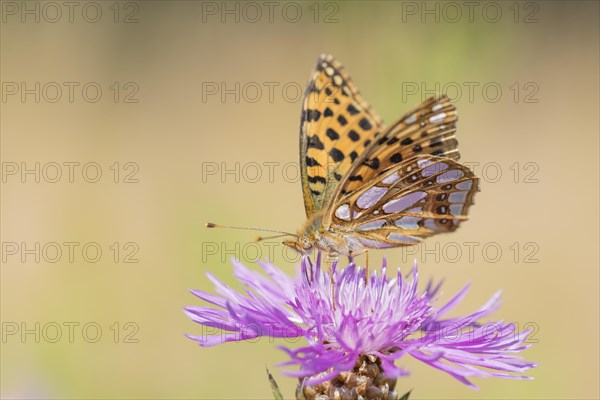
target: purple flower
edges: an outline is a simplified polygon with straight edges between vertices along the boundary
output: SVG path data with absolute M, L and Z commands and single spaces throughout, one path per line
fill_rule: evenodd
M 233 261 L 235 277 L 246 287 L 243 294 L 225 285 L 209 274 L 218 295 L 212 295 L 202 291 L 191 292 L 214 307 L 186 307 L 185 312 L 193 320 L 219 334 L 215 335 L 187 336 L 204 346 L 263 337 L 296 338 L 304 336 L 308 342 L 306 346 L 294 349 L 281 347 L 291 358 L 282 366 L 296 366 L 300 368 L 283 372 L 290 376 L 308 377 L 307 384 L 314 384 L 332 379 L 337 375 L 353 368 L 360 357 L 367 356 L 377 359 L 386 375 L 393 378 L 408 374 L 394 364 L 396 360 L 408 355 L 445 372 L 472 388 L 477 388 L 468 379 L 472 377 L 499 377 L 515 379 L 532 379 L 520 374 L 536 365 L 514 354 L 529 347 L 526 340 L 531 331 L 518 332 L 514 324 L 499 321 L 483 323 L 478 322 L 497 309 L 500 303 L 500 293 L 496 293 L 485 305 L 473 313 L 464 317 L 444 318 L 464 297 L 468 289 L 468 284 L 444 305 L 438 305 L 437 296 L 440 286 L 435 287 L 430 283 L 424 291 L 417 290 L 418 276 L 416 263 L 409 278 L 403 278 L 399 270 L 396 278 L 387 279 L 385 261 L 381 273 L 372 273 L 367 282 L 365 268 L 358 268 L 352 262 L 343 270 L 336 269 L 336 261 L 330 271 L 321 270 L 320 254 L 314 266 L 308 257 L 303 257 L 299 276 L 293 280 L 272 264 L 258 262 L 268 276 L 250 270 L 237 261 Z

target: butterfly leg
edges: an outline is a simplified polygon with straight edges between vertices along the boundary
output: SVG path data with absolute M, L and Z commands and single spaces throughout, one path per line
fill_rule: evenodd
M 369 264 L 368 251 L 366 248 L 364 251 L 366 259 L 365 274 L 365 285 L 368 285 L 369 275 Z
M 365 283 L 368 284 L 369 274 L 369 265 L 368 250 L 365 249 L 366 265 Z
M 333 269 L 331 265 L 329 267 L 330 274 L 331 294 L 331 299 L 333 311 L 336 311 L 335 300 L 335 282 L 333 274 Z
M 365 274 L 365 283 L 368 283 L 369 271 L 369 266 L 368 249 L 365 249 L 358 252 L 354 253 L 351 252 L 348 257 L 349 258 L 349 262 L 353 262 L 354 257 L 358 255 L 365 254 L 366 259 L 366 263 L 365 268 L 366 269 Z

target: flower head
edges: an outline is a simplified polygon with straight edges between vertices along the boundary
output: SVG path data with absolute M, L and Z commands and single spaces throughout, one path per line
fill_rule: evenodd
M 498 308 L 501 299 L 498 292 L 480 309 L 464 317 L 444 318 L 464 297 L 468 289 L 468 285 L 443 305 L 438 305 L 437 294 L 441 285 L 434 287 L 431 283 L 422 291 L 417 290 L 418 274 L 416 265 L 406 279 L 398 270 L 397 276 L 391 279 L 386 276 L 385 260 L 380 274 L 373 272 L 366 280 L 366 271 L 352 263 L 340 271 L 335 261 L 330 271 L 322 269 L 319 255 L 315 264 L 306 256 L 302 258 L 300 275 L 293 279 L 268 262 L 259 264 L 268 276 L 250 270 L 237 261 L 233 261 L 235 277 L 246 287 L 243 294 L 225 285 L 209 274 L 215 286 L 217 296 L 199 290 L 191 292 L 214 307 L 186 307 L 185 312 L 194 321 L 207 327 L 216 328 L 229 333 L 218 335 L 187 336 L 205 346 L 266 336 L 284 338 L 306 337 L 307 345 L 296 349 L 281 347 L 290 357 L 282 366 L 296 366 L 300 369 L 283 371 L 288 375 L 307 378 L 306 384 L 314 384 L 330 380 L 342 373 L 353 370 L 358 362 L 368 356 L 389 377 L 394 378 L 408 374 L 394 363 L 403 356 L 410 356 L 447 373 L 469 386 L 476 388 L 468 379 L 472 377 L 499 377 L 517 379 L 531 379 L 520 374 L 536 365 L 514 354 L 530 346 L 526 341 L 530 331 L 518 332 L 514 324 L 499 321 L 483 323 L 479 322 Z

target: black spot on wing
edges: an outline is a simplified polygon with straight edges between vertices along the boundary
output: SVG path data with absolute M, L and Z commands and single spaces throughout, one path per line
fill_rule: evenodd
M 359 113 L 359 111 L 353 104 L 349 104 L 351 105 L 348 105 L 347 110 L 350 115 L 354 115 Z
M 401 141 L 401 145 L 409 145 L 413 143 L 413 140 L 409 137 L 406 138 Z
M 331 140 L 335 140 L 339 139 L 339 135 L 334 129 L 330 128 L 328 128 L 326 132 L 326 134 Z
M 313 148 L 317 149 L 322 150 L 324 149 L 324 145 L 321 141 L 317 135 L 313 135 L 308 137 L 307 146 L 309 148 Z
M 315 177 L 308 176 L 307 178 L 309 182 L 314 184 L 319 182 L 324 184 L 326 183 L 326 179 L 324 177 L 318 176 L 313 176 Z
M 361 175 L 354 175 L 356 176 L 351 176 L 347 179 L 352 182 L 357 181 L 363 181 L 363 179 Z
M 343 160 L 345 156 L 344 155 L 340 150 L 334 147 L 329 152 L 329 154 L 335 162 L 339 162 Z
M 402 161 L 402 157 L 400 153 L 394 153 L 390 158 L 390 160 L 394 163 L 398 163 Z
M 340 124 L 341 126 L 345 126 L 347 124 L 347 120 L 343 115 L 339 115 L 337 119 L 337 120 Z
M 326 117 L 328 117 L 333 116 L 333 112 L 328 106 L 325 110 L 323 115 Z
M 372 128 L 372 126 L 370 122 L 365 118 L 362 118 L 359 122 L 359 126 L 364 130 L 368 130 Z
M 354 162 L 354 160 L 358 157 L 358 153 L 357 155 L 356 151 L 352 151 L 349 155 L 349 158 L 350 156 L 352 162 Z
M 306 165 L 310 167 L 321 166 L 319 162 L 313 158 L 308 156 L 306 158 Z
M 375 158 L 368 160 L 365 161 L 364 164 L 373 169 L 378 169 L 380 164 L 380 162 L 378 158 L 376 156 Z
M 360 135 L 355 131 L 354 130 L 350 130 L 349 134 L 348 132 L 348 137 L 353 141 L 355 142 L 359 140 L 360 139 Z
M 321 116 L 321 112 L 318 110 L 313 110 L 309 109 L 307 110 L 306 111 L 306 120 L 309 122 L 313 121 L 317 121 L 320 117 Z

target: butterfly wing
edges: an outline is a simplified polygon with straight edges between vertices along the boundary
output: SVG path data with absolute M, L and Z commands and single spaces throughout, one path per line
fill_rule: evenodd
M 390 167 L 356 191 L 343 197 L 332 209 L 330 229 L 352 238 L 356 247 L 379 248 L 414 244 L 431 235 L 455 230 L 461 221 L 466 220 L 469 207 L 473 204 L 473 197 L 478 188 L 478 180 L 468 168 L 451 159 L 426 155 L 412 158 Z
M 343 180 L 340 191 L 332 202 L 337 202 L 342 195 L 354 192 L 381 172 L 386 170 L 391 166 L 416 156 L 426 155 L 441 156 L 455 160 L 459 159 L 458 143 L 455 137 L 457 117 L 457 112 L 455 107 L 446 96 L 430 98 L 411 111 L 405 114 L 390 126 L 368 147 Z
M 304 200 L 307 217 L 324 208 L 337 189 L 338 183 L 350 168 L 352 164 L 384 129 L 382 121 L 362 98 L 342 66 L 333 56 L 324 54 L 320 56 L 310 79 L 303 101 L 300 136 L 300 160 Z

